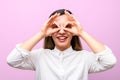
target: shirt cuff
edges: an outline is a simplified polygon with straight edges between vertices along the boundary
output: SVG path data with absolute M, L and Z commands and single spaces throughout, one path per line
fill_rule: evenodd
M 112 53 L 112 51 L 109 47 L 105 45 L 105 50 L 102 51 L 98 53 L 96 53 L 97 56 L 104 55 L 106 55 Z
M 29 55 L 30 53 L 30 51 L 24 49 L 19 46 L 23 43 L 20 43 L 16 45 L 16 50 L 20 52 L 23 58 L 24 57 L 25 57 Z
M 102 56 L 107 56 L 112 55 L 112 51 L 109 47 L 105 45 L 105 50 L 101 52 L 94 54 L 96 58 L 96 60 L 100 60 L 104 57 Z

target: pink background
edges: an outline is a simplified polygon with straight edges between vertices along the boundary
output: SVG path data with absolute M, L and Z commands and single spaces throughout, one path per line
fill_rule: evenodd
M 114 53 L 117 58 L 117 63 L 115 67 L 107 71 L 99 73 L 90 74 L 89 76 L 89 80 L 120 80 L 120 57 L 119 59 L 120 53 L 120 5 L 120 0 L 77 0 L 79 1 L 73 0 L 46 0 L 1 0 L 0 3 L 0 80 L 34 80 L 35 76 L 35 72 L 33 71 L 16 69 L 11 67 L 7 65 L 6 60 L 7 57 L 10 52 L 15 46 L 18 43 L 25 41 L 39 31 L 40 28 L 48 17 L 51 12 L 57 9 L 64 8 L 71 10 L 78 19 L 79 19 L 85 30 L 96 38 L 103 43 L 107 45 L 112 49 Z M 43 41 L 41 41 L 36 47 L 36 48 L 40 47 L 43 43 Z M 84 48 L 89 50 L 89 49 L 86 44 L 85 45 L 83 41 Z

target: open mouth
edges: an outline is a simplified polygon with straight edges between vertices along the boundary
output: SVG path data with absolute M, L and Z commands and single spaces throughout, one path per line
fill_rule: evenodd
M 60 36 L 56 38 L 61 42 L 65 42 L 68 37 L 64 36 Z

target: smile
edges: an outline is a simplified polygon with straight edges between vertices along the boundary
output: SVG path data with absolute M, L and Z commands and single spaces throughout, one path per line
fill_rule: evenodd
M 60 36 L 56 38 L 61 42 L 65 42 L 67 38 L 66 36 Z

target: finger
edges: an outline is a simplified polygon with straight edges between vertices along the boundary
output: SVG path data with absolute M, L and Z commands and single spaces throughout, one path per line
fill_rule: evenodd
M 51 19 L 53 19 L 59 14 L 56 13 L 50 17 L 47 21 L 47 23 L 51 21 L 53 20 Z
M 48 27 L 47 28 L 51 26 L 55 18 L 59 16 L 60 14 L 61 13 L 56 13 L 48 19 L 45 23 L 44 26 Z
M 63 29 L 68 32 L 73 33 L 72 29 L 66 28 Z
M 65 14 L 75 20 L 76 20 L 75 16 L 71 14 L 67 11 L 65 11 Z
M 68 11 L 65 10 L 65 14 L 69 17 L 69 20 L 73 21 L 79 24 L 80 24 L 80 23 L 76 17 L 68 12 Z
M 65 9 L 64 13 L 67 15 L 71 16 L 71 14 L 67 11 Z
M 60 13 L 56 13 L 50 17 L 47 21 L 48 22 L 52 20 L 60 15 Z
M 59 25 L 55 20 L 52 24 L 53 25 L 57 25 L 55 26 L 59 27 Z
M 49 18 L 51 19 L 49 20 L 54 19 L 60 15 L 60 13 L 55 13 L 54 15 Z
M 58 29 L 52 29 L 52 33 L 54 33 L 60 30 L 60 28 L 56 28 Z
M 56 28 L 58 29 L 52 29 L 51 35 L 58 32 L 60 29 L 61 28 Z
M 51 16 L 49 20 L 48 19 L 48 23 L 52 23 L 55 19 L 57 17 L 61 14 L 59 13 L 55 13 L 55 15 Z
M 66 16 L 67 15 L 69 17 L 71 17 L 71 14 L 65 10 L 64 12 Z
M 65 11 L 65 15 L 67 16 L 70 21 L 75 21 L 75 20 L 72 14 L 68 13 L 70 12 Z

